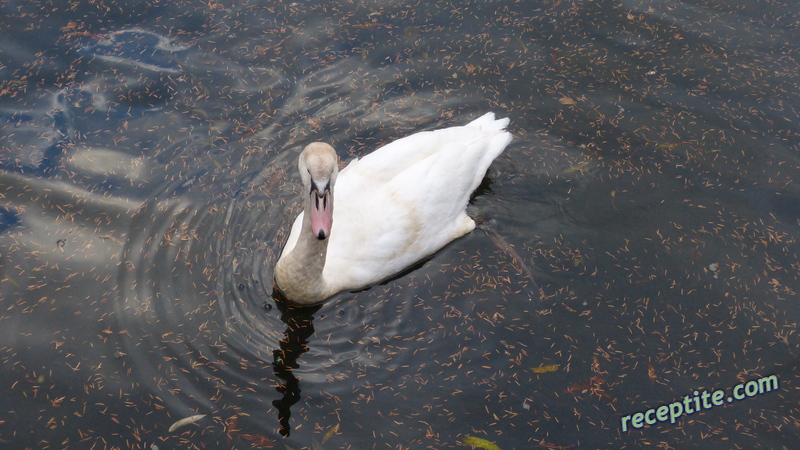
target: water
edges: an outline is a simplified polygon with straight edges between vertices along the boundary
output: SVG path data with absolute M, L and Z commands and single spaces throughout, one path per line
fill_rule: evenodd
M 3 2 L 0 41 L 0 270 L 0 384 L 6 392 L 0 412 L 0 442 L 11 448 L 459 448 L 467 437 L 489 440 L 501 448 L 788 447 L 798 438 L 798 249 L 800 193 L 793 179 L 798 173 L 798 15 L 793 2 L 555 1 L 541 2 L 210 2 Z M 515 140 L 495 162 L 469 209 L 484 225 L 401 276 L 362 292 L 342 294 L 315 309 L 292 309 L 272 299 L 272 268 L 300 203 L 295 161 L 302 146 L 317 139 L 332 142 L 345 161 L 415 131 L 462 124 L 489 110 L 510 119 Z M 775 373 L 781 389 L 623 434 L 621 417 L 684 399 L 694 391 L 724 389 Z M 202 414 L 198 422 L 167 431 L 179 419 Z

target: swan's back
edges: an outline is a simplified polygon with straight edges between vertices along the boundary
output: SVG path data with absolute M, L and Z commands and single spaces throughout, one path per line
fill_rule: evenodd
M 466 214 L 466 207 L 470 196 L 480 183 L 493 160 L 504 150 L 513 137 L 505 130 L 509 119 L 496 120 L 493 113 L 489 113 L 463 126 L 418 133 L 391 143 L 351 164 L 339 174 L 335 187 L 333 222 L 323 275 L 326 282 L 335 285 L 334 293 L 343 290 L 360 288 L 383 280 L 403 270 L 414 263 L 429 256 L 451 241 L 471 231 L 476 224 Z
M 481 181 L 490 164 L 504 149 L 513 138 L 505 129 L 509 122 L 508 118 L 496 120 L 493 113 L 488 113 L 466 125 L 417 133 L 390 143 L 350 164 L 341 174 L 345 179 L 344 184 L 340 178 L 336 189 L 343 189 L 366 187 L 374 187 L 374 183 L 385 183 L 400 174 L 405 172 L 425 159 L 441 153 L 448 144 L 462 146 L 473 142 L 479 145 L 471 149 L 475 152 L 470 155 L 457 156 L 453 162 L 460 161 L 465 162 L 475 169 L 473 173 L 478 182 L 467 195 L 467 198 Z M 353 172 L 352 175 L 343 175 L 348 172 Z

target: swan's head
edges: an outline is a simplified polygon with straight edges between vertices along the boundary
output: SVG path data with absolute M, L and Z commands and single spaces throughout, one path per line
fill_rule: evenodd
M 333 189 L 338 173 L 338 156 L 332 147 L 325 143 L 317 142 L 307 145 L 299 157 L 299 170 L 305 188 L 306 202 L 306 214 L 310 214 L 311 222 L 311 230 L 314 236 L 321 241 L 330 235 L 332 223 L 333 205 Z

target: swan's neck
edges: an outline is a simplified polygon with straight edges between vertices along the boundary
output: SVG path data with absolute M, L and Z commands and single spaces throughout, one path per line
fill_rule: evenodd
M 320 302 L 330 295 L 323 274 L 327 254 L 328 238 L 321 240 L 314 237 L 311 227 L 310 201 L 307 196 L 301 232 L 295 246 L 290 253 L 281 259 L 276 270 L 276 280 L 279 287 L 285 296 L 297 304 L 311 304 Z

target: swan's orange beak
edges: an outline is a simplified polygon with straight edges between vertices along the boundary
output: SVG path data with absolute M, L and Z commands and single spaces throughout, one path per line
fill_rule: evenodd
M 332 223 L 332 211 L 331 192 L 327 187 L 322 192 L 322 196 L 317 189 L 312 189 L 310 194 L 311 198 L 311 230 L 315 237 L 320 240 L 324 240 L 330 235 Z

